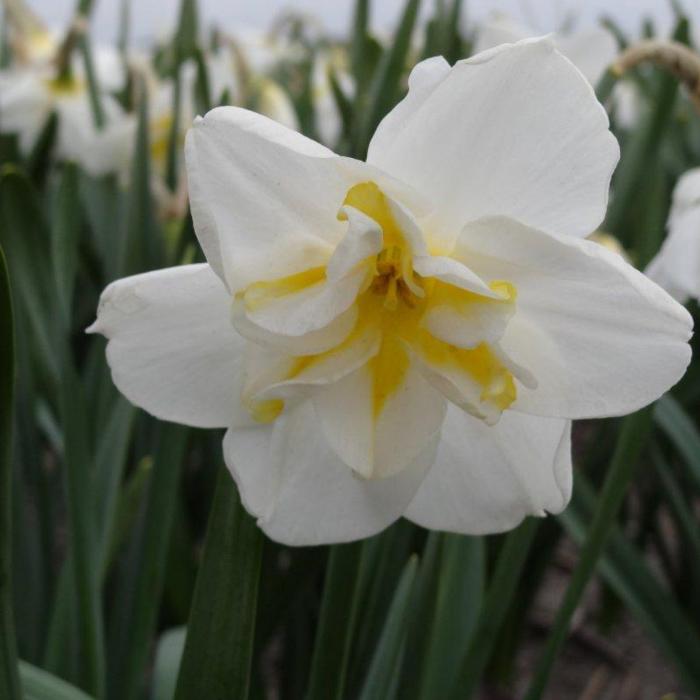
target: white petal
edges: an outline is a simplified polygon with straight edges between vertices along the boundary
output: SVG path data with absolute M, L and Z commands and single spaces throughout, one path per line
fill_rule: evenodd
M 402 179 L 432 200 L 436 207 L 430 234 L 449 252 L 449 243 L 465 223 L 481 216 L 503 214 L 544 230 L 584 237 L 594 230 L 605 214 L 610 178 L 620 152 L 616 141 L 608 129 L 608 119 L 587 81 L 573 65 L 554 49 L 551 40 L 529 40 L 497 48 L 456 64 L 424 100 L 408 97 L 396 109 L 401 111 L 401 120 L 390 116 L 380 125 L 370 145 L 368 162 Z
M 311 396 L 315 390 L 338 381 L 362 367 L 378 352 L 380 339 L 376 330 L 371 328 L 330 351 L 317 356 L 310 363 L 302 362 L 300 370 L 293 357 L 286 363 L 285 370 L 279 379 L 263 383 L 257 382 L 255 394 L 251 397 L 257 400 L 280 399 L 287 400 Z
M 519 387 L 518 398 L 511 408 L 540 415 L 580 418 L 620 415 L 633 411 L 655 400 L 681 378 L 690 360 L 689 340 L 693 322 L 688 312 L 659 287 L 616 254 L 593 242 L 541 232 L 504 218 L 482 220 L 466 226 L 455 251 L 455 256 L 466 261 L 482 277 L 509 280 L 517 289 L 517 310 L 500 342 L 504 352 L 533 374 L 537 382 L 536 390 Z
M 483 389 L 469 374 L 452 366 L 444 366 L 433 363 L 425 356 L 416 351 L 415 356 L 416 365 L 429 383 L 449 401 L 460 409 L 490 425 L 496 424 L 500 419 L 502 412 L 492 402 L 482 401 L 481 396 Z
M 646 274 L 678 300 L 684 302 L 690 297 L 696 299 L 700 298 L 700 205 L 683 209 L 677 208 L 670 218 L 668 234 L 659 252 L 647 267 Z
M 460 289 L 472 292 L 493 299 L 500 299 L 499 295 L 489 287 L 487 283 L 466 265 L 453 258 L 442 256 L 424 256 L 414 259 L 413 264 L 414 270 L 424 277 L 435 278 Z
M 700 207 L 700 168 L 693 168 L 682 175 L 679 179 L 673 191 L 673 200 L 671 212 L 671 218 L 680 215 L 690 208 Z
M 221 107 L 196 120 L 187 135 L 186 152 L 191 207 L 196 231 L 209 263 L 234 292 L 255 281 L 288 275 L 325 262 L 345 230 L 345 224 L 337 220 L 336 215 L 350 186 L 346 170 L 340 167 L 341 160 L 323 146 L 261 115 L 236 107 Z
M 371 218 L 362 212 L 350 206 L 344 206 L 341 210 L 341 216 L 347 219 L 349 226 L 343 238 L 336 248 L 327 265 L 326 274 L 330 280 L 337 280 L 348 274 L 360 263 L 370 257 L 375 256 L 382 251 L 383 232 L 380 226 Z
M 243 376 L 242 364 L 244 340 L 233 329 L 229 320 L 229 295 L 221 282 L 208 265 L 202 264 L 160 270 L 118 280 L 106 288 L 101 297 L 97 320 L 88 331 L 101 333 L 108 338 L 107 358 L 115 385 L 133 403 L 159 418 L 198 427 L 223 427 L 249 424 L 250 420 L 240 401 Z
M 434 457 L 437 439 L 431 442 L 412 464 L 395 477 L 377 480 L 361 479 L 341 461 L 325 441 L 312 406 L 307 402 L 278 418 L 274 427 L 260 427 L 228 431 L 224 441 L 225 460 L 237 483 L 246 509 L 257 518 L 261 528 L 274 540 L 291 545 L 311 545 L 350 541 L 370 536 L 382 530 L 400 517 L 416 491 Z
M 513 528 L 526 516 L 560 512 L 569 501 L 572 483 L 570 421 L 526 416 L 507 411 L 497 425 L 489 426 L 454 407 L 449 407 L 436 460 L 406 512 L 406 517 L 422 526 L 465 534 L 486 534 L 500 532 Z
M 251 321 L 246 311 L 242 298 L 235 298 L 231 310 L 231 320 L 237 331 L 244 337 L 257 344 L 276 349 L 280 352 L 295 356 L 312 355 L 325 352 L 343 342 L 355 327 L 358 314 L 357 306 L 353 305 L 339 315 L 330 323 L 324 327 L 301 335 L 284 335 L 267 330 Z
M 370 368 L 366 366 L 317 392 L 314 397 L 319 422 L 331 447 L 346 464 L 363 477 L 372 478 L 385 478 L 401 471 L 421 453 L 439 431 L 445 412 L 445 400 L 422 376 L 414 365 L 410 364 L 400 386 L 387 398 L 379 414 L 375 416 L 374 403 L 374 379 Z
M 0 72 L 0 132 L 5 133 L 18 133 L 20 148 L 24 154 L 28 154 L 52 109 L 52 100 L 49 92 L 35 73 L 27 71 L 15 71 L 10 70 Z
M 352 306 L 358 294 L 367 281 L 368 271 L 367 267 L 360 267 L 338 280 L 324 279 L 299 291 L 261 302 L 255 301 L 249 305 L 249 292 L 244 297 L 247 318 L 255 325 L 264 330 L 274 334 L 298 337 L 321 329 L 329 325 Z
M 450 305 L 435 306 L 428 311 L 423 319 L 422 324 L 431 335 L 451 345 L 462 348 L 473 348 L 483 342 L 490 344 L 497 342 L 501 338 L 514 311 L 512 305 L 475 302 L 458 306 Z
M 442 56 L 436 56 L 418 63 L 412 70 L 409 76 L 408 83 L 409 91 L 405 98 L 388 113 L 379 125 L 370 144 L 368 156 L 368 162 L 375 162 L 375 149 L 380 149 L 385 142 L 389 142 L 398 134 L 411 127 L 411 123 L 415 116 L 425 105 L 433 92 L 450 73 L 450 65 Z M 399 176 L 399 172 L 394 171 Z

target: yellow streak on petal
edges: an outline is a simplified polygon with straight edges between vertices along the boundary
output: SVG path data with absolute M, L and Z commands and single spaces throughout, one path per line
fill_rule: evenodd
M 272 399 L 263 401 L 251 401 L 247 407 L 253 420 L 260 423 L 269 423 L 275 420 L 284 409 L 284 401 L 280 399 Z
M 382 339 L 379 351 L 368 363 L 372 379 L 372 409 L 375 420 L 379 417 L 389 397 L 398 391 L 403 383 L 409 368 L 410 360 L 404 345 L 399 336 L 392 333 L 385 333 Z
M 446 343 L 423 331 L 417 337 L 417 345 L 427 361 L 436 366 L 458 370 L 465 373 L 483 388 L 479 399 L 484 402 L 491 402 L 501 410 L 507 409 L 516 399 L 517 391 L 512 374 L 501 362 L 486 343 L 482 343 L 471 349 L 460 348 Z
M 500 295 L 505 302 L 515 302 L 517 298 L 517 289 L 512 283 L 502 280 L 492 280 L 489 285 L 490 289 Z
M 323 281 L 326 274 L 324 266 L 308 269 L 292 275 L 268 281 L 257 282 L 250 285 L 244 290 L 243 295 L 246 310 L 254 311 L 266 304 L 287 295 L 299 292 L 306 288 Z

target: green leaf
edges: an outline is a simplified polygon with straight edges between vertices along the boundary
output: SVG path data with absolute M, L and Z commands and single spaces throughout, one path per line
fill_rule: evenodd
M 369 666 L 389 608 L 395 592 L 395 583 L 399 578 L 409 556 L 415 550 L 413 542 L 417 528 L 408 521 L 401 519 L 382 533 L 366 541 L 368 564 L 371 574 L 364 583 L 364 588 L 361 594 L 363 603 L 357 628 L 350 673 L 348 679 L 349 695 L 354 698 L 359 694 L 362 680 Z
M 651 425 L 651 406 L 625 418 L 585 543 L 582 548 L 579 559 L 555 619 L 554 624 L 526 695 L 526 700 L 536 700 L 542 697 L 555 662 L 567 637 L 571 620 L 602 553 L 607 539 L 615 524 L 615 519 L 625 496 L 639 456 L 649 436 Z
M 167 143 L 165 181 L 170 190 L 174 192 L 177 188 L 180 147 L 181 115 L 183 80 L 181 67 L 181 63 L 179 60 L 175 66 L 173 80 L 171 119 Z
M 149 457 L 144 457 L 136 466 L 122 486 L 116 488 L 118 495 L 115 504 L 115 510 L 112 527 L 108 531 L 109 541 L 102 544 L 99 550 L 103 564 L 103 578 L 107 576 L 111 567 L 115 562 L 131 536 L 136 532 L 140 514 L 146 500 L 153 469 L 153 460 Z
M 35 189 L 25 175 L 13 168 L 7 167 L 0 172 L 0 240 L 13 271 L 13 292 L 17 309 L 18 338 L 23 327 L 26 334 L 26 347 L 42 379 L 49 383 L 57 382 L 59 372 L 51 311 L 55 293 L 54 279 L 49 255 L 40 255 L 39 251 L 50 251 L 50 242 L 42 206 Z
M 637 221 L 637 234 L 634 241 L 635 257 L 635 263 L 638 268 L 643 270 L 657 253 L 663 241 L 668 210 L 666 179 L 664 172 L 659 168 L 650 172 L 648 178 L 642 183 L 638 195 L 643 198 L 645 205 L 636 215 Z
M 220 467 L 204 548 L 203 558 L 195 589 L 189 621 L 187 638 L 177 685 L 176 700 L 199 700 L 203 698 L 229 697 L 244 700 L 248 697 L 252 659 L 263 536 L 253 519 L 245 512 L 231 476 L 224 467 Z
M 605 551 L 597 564 L 600 573 L 660 649 L 676 667 L 693 695 L 700 695 L 700 638 L 686 611 L 680 608 L 677 602 L 664 586 L 660 584 L 642 554 L 617 528 L 613 528 Z M 595 508 L 597 497 L 584 475 L 579 472 L 572 502 L 558 518 L 568 533 L 577 543 L 582 544 L 590 537 L 590 514 Z
M 308 700 L 343 700 L 349 658 L 357 617 L 363 573 L 366 576 L 366 568 L 362 566 L 364 542 L 332 546 L 327 568 L 320 614 L 313 654 L 308 695 Z
M 129 442 L 136 413 L 135 407 L 121 397 L 117 397 L 105 425 L 100 428 L 95 460 L 95 517 L 99 534 L 99 551 L 103 554 L 102 571 L 108 565 L 104 558 L 109 551 L 108 544 L 114 537 L 114 522 L 120 485 L 128 462 Z
M 115 522 L 115 512 L 119 491 L 119 487 L 126 463 L 135 408 L 125 400 L 118 398 L 114 403 L 112 412 L 100 433 L 95 462 L 95 495 L 93 507 L 97 537 L 95 543 L 97 549 L 95 555 L 98 559 L 100 576 L 102 581 L 111 560 L 114 542 L 120 538 L 119 521 Z M 59 578 L 44 650 L 43 667 L 67 676 L 73 675 L 68 669 L 72 667 L 72 646 L 68 641 L 74 632 L 75 602 L 71 594 L 74 584 L 72 559 L 69 555 L 64 562 Z
M 79 49 L 82 56 L 85 70 L 85 75 L 87 80 L 88 92 L 94 123 L 97 129 L 100 130 L 104 128 L 106 124 L 106 118 L 102 98 L 101 90 L 97 78 L 94 64 L 89 36 L 87 32 L 82 32 L 79 39 Z
M 183 62 L 188 58 L 193 57 L 197 50 L 197 44 L 199 29 L 199 21 L 197 4 L 196 0 L 182 0 L 175 42 L 178 59 L 178 64 Z
M 198 109 L 198 113 L 203 114 L 209 111 L 214 105 L 211 90 L 210 80 L 204 53 L 201 49 L 197 48 L 194 57 L 197 71 L 196 76 L 195 93 Z
M 110 640 L 109 697 L 121 700 L 129 700 L 138 697 L 149 656 L 151 639 L 155 629 L 163 585 L 170 536 L 188 431 L 173 424 L 164 423 L 159 425 L 159 437 L 143 520 L 129 556 L 126 580 L 122 581 L 112 605 Z
M 162 634 L 158 642 L 153 673 L 153 700 L 173 700 L 175 694 L 178 674 L 186 639 L 186 627 L 181 627 L 168 630 Z
M 335 102 L 342 121 L 342 134 L 348 137 L 351 133 L 351 128 L 353 117 L 353 106 L 350 98 L 344 92 L 338 80 L 337 74 L 333 68 L 329 68 L 329 79 L 330 85 Z
M 20 662 L 20 673 L 24 700 L 94 700 L 89 696 L 74 686 L 43 670 L 25 662 Z
M 15 372 L 14 326 L 9 275 L 3 250 L 0 246 L 0 697 L 10 700 L 20 700 L 20 693 L 11 589 L 12 557 L 11 553 L 12 539 L 11 535 L 12 519 L 12 445 Z
M 54 224 L 51 235 L 51 255 L 59 305 L 65 328 L 69 325 L 70 314 L 77 267 L 77 257 L 80 228 L 82 223 L 78 187 L 78 170 L 74 164 L 66 164 L 62 172 L 59 186 L 54 205 L 52 220 Z
M 26 164 L 27 171 L 34 182 L 42 185 L 46 179 L 51 163 L 52 156 L 58 130 L 58 116 L 56 112 L 52 111 L 46 120 L 33 144 L 28 156 Z
M 105 670 L 103 627 L 101 603 L 101 561 L 97 551 L 99 538 L 94 519 L 95 487 L 93 453 L 89 432 L 86 428 L 87 405 L 83 386 L 80 380 L 72 353 L 70 329 L 64 323 L 57 338 L 55 352 L 59 359 L 60 375 L 58 386 L 58 402 L 64 441 L 63 470 L 68 520 L 68 560 L 73 568 L 73 577 L 79 646 L 79 685 L 100 698 L 104 696 Z M 53 222 L 54 234 L 65 239 L 54 246 L 54 250 L 61 250 L 61 245 L 76 226 L 75 211 L 78 205 L 77 173 L 71 173 L 69 168 L 59 198 Z M 60 296 L 58 284 L 66 281 L 62 275 L 54 275 L 54 296 Z M 54 269 L 72 255 L 61 253 Z
M 700 529 L 697 519 L 693 513 L 681 486 L 667 461 L 659 449 L 655 448 L 652 453 L 653 461 L 665 500 L 678 523 L 680 532 L 684 539 L 683 546 L 689 550 L 688 554 L 691 562 L 695 567 L 696 573 L 700 566 Z
M 80 182 L 80 197 L 89 227 L 91 237 L 102 267 L 103 274 L 101 279 L 108 282 L 117 278 L 119 274 L 120 255 L 122 255 L 121 244 L 122 236 L 114 234 L 122 230 L 126 235 L 127 194 L 120 189 L 114 177 L 93 178 L 81 173 Z
M 438 582 L 431 623 L 423 632 L 426 636 L 426 647 L 423 659 L 418 697 L 427 700 L 434 698 L 446 698 L 456 679 L 460 661 L 464 658 L 478 619 L 483 597 L 485 570 L 484 546 L 482 538 L 443 534 L 441 538 L 441 548 L 438 568 L 436 573 Z
M 668 393 L 656 402 L 653 414 L 655 422 L 663 431 L 683 458 L 688 468 L 687 474 L 694 480 L 696 486 L 700 491 L 700 433 L 691 419 L 678 401 Z
M 355 156 L 364 158 L 372 135 L 381 120 L 397 102 L 401 91 L 401 80 L 405 71 L 407 58 L 410 47 L 411 38 L 417 17 L 420 0 L 408 0 L 406 4 L 398 27 L 391 44 L 382 57 L 369 89 L 367 105 L 361 112 L 360 128 L 355 151 Z
M 104 696 L 105 669 L 103 625 L 99 591 L 101 563 L 96 555 L 97 535 L 93 518 L 94 500 L 93 464 L 91 458 L 88 436 L 84 430 L 84 418 L 87 413 L 82 387 L 66 347 L 61 349 L 62 380 L 60 386 L 61 420 L 64 432 L 65 450 L 63 463 L 68 515 L 69 551 L 73 566 L 79 630 L 82 687 L 100 698 Z
M 413 554 L 406 564 L 399 580 L 385 623 L 360 696 L 360 700 L 388 700 L 393 697 L 396 689 L 395 684 L 398 680 L 401 658 L 407 630 L 411 617 L 411 608 L 413 589 L 418 566 L 418 558 Z
M 595 87 L 596 87 L 596 97 L 601 104 L 605 104 L 609 99 L 618 80 L 617 76 L 613 71 L 608 69 L 604 73 Z
M 406 635 L 405 647 L 402 654 L 402 667 L 400 671 L 400 698 L 415 698 L 420 689 L 420 678 L 428 644 L 429 632 L 436 602 L 439 577 L 439 561 L 442 541 L 440 533 L 433 531 L 428 533 L 420 558 L 413 594 L 413 611 Z
M 506 536 L 500 550 L 495 570 L 490 582 L 467 650 L 460 664 L 460 670 L 457 680 L 449 697 L 461 700 L 466 700 L 472 696 L 483 674 L 495 644 L 504 619 L 512 601 L 535 534 L 539 525 L 538 519 L 529 517 L 518 528 Z
M 119 277 L 158 267 L 162 258 L 162 240 L 156 225 L 151 192 L 151 167 L 149 125 L 149 110 L 146 86 L 142 80 L 139 84 L 138 125 L 136 136 L 135 151 L 139 157 L 133 159 L 126 228 L 121 237 L 122 246 L 119 252 Z

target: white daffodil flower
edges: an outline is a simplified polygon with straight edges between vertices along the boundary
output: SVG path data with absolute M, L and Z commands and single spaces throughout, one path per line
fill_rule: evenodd
M 668 234 L 659 252 L 647 267 L 646 274 L 681 303 L 686 303 L 690 298 L 700 300 L 700 167 L 688 171 L 680 178 L 674 190 L 671 210 L 667 226 Z
M 552 36 L 558 50 L 576 65 L 591 84 L 595 87 L 606 69 L 614 60 L 618 52 L 617 42 L 610 32 L 601 27 L 594 27 L 568 34 L 556 33 Z M 474 51 L 478 53 L 501 44 L 514 43 L 526 38 L 535 36 L 537 32 L 519 24 L 507 15 L 498 14 L 480 26 Z
M 38 69 L 12 69 L 0 72 L 0 133 L 17 133 L 20 149 L 25 155 L 29 153 L 51 113 L 56 111 L 58 119 L 58 129 L 56 139 L 56 154 L 58 158 L 76 161 L 93 174 L 103 174 L 119 167 L 119 163 L 95 156 L 93 147 L 100 137 L 95 124 L 86 81 L 77 76 L 66 78 L 56 78 L 53 69 L 42 68 Z M 120 129 L 125 114 L 117 101 L 107 94 L 102 94 L 102 102 L 108 128 Z
M 583 240 L 604 217 L 610 178 L 620 153 L 604 112 L 581 73 L 545 39 L 503 46 L 451 66 L 440 57 L 421 62 L 411 73 L 408 96 L 379 124 L 365 162 L 346 158 L 257 114 L 237 108 L 218 108 L 196 122 L 185 143 L 191 205 L 198 237 L 209 263 L 162 270 L 116 281 L 104 291 L 93 330 L 108 337 L 107 356 L 116 385 L 130 400 L 159 418 L 202 427 L 227 427 L 223 452 L 246 507 L 272 539 L 295 545 L 348 541 L 372 535 L 402 516 L 429 528 L 466 533 L 489 533 L 511 529 L 528 514 L 559 513 L 569 501 L 572 480 L 570 419 L 626 414 L 656 399 L 682 376 L 689 360 L 690 315 L 652 281 L 598 244 Z

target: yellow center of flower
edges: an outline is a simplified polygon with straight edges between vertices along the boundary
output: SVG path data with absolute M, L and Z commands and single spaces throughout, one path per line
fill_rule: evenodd
M 44 81 L 50 93 L 57 98 L 74 96 L 80 94 L 84 89 L 84 82 L 72 76 L 61 76 Z
M 369 329 L 379 332 L 379 349 L 367 364 L 372 378 L 372 411 L 376 420 L 389 400 L 400 391 L 414 355 L 427 365 L 438 370 L 467 378 L 470 383 L 479 387 L 479 401 L 488 403 L 502 412 L 516 400 L 517 392 L 513 376 L 487 342 L 480 342 L 468 348 L 451 345 L 428 332 L 423 323 L 426 314 L 437 307 L 447 307 L 457 313 L 460 318 L 468 319 L 473 309 L 514 303 L 516 294 L 513 285 L 502 281 L 492 281 L 489 286 L 498 295 L 496 299 L 465 290 L 431 277 L 424 278 L 413 270 L 413 253 L 392 212 L 386 197 L 375 183 L 367 182 L 351 187 L 344 202 L 373 219 L 382 228 L 383 244 L 381 252 L 372 260 L 363 261 L 368 270 L 367 279 L 356 300 L 358 315 L 354 329 L 339 346 L 323 353 L 295 358 L 287 374 L 287 380 L 297 377 L 314 364 L 345 349 Z M 243 293 L 246 309 L 252 311 L 261 306 L 326 281 L 326 267 L 316 267 L 288 277 L 252 284 Z M 263 422 L 273 421 L 284 408 L 283 400 L 255 401 L 249 407 L 254 419 Z

